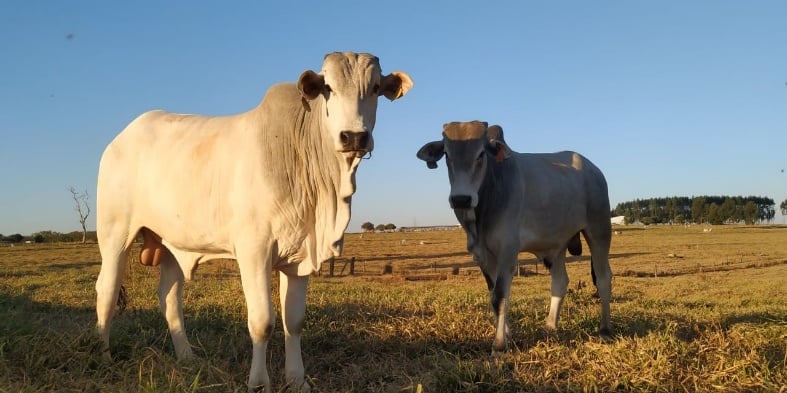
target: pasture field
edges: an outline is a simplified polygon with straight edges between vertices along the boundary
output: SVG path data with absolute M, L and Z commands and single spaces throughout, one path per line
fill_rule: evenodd
M 520 254 L 521 275 L 513 280 L 510 319 L 512 338 L 508 354 L 496 359 L 490 357 L 493 329 L 485 282 L 466 251 L 463 231 L 346 234 L 345 257 L 356 257 L 355 276 L 349 276 L 345 258 L 335 261 L 335 277 L 328 277 L 328 263 L 310 282 L 303 344 L 305 369 L 316 392 L 513 392 L 616 391 L 787 392 L 787 226 L 715 226 L 709 233 L 702 227 L 615 227 L 610 259 L 614 275 L 612 313 L 615 338 L 606 344 L 597 337 L 599 307 L 590 277 L 586 243 L 583 256 L 569 258 L 568 270 L 571 281 L 557 334 L 546 334 L 541 327 L 549 307 L 549 275 L 529 254 Z M 97 245 L 47 244 L 0 247 L 0 392 L 244 392 L 252 355 L 238 270 L 233 261 L 214 261 L 201 266 L 184 290 L 186 329 L 199 359 L 184 364 L 176 362 L 156 296 L 158 270 L 132 262 L 124 284 L 131 302 L 115 320 L 112 335 L 113 363 L 102 363 L 94 330 L 95 281 L 100 262 Z M 283 335 L 279 320 L 269 348 L 269 369 L 275 386 L 282 387 Z M 278 311 L 278 296 L 274 279 L 274 303 Z M 394 274 L 380 274 L 388 263 Z

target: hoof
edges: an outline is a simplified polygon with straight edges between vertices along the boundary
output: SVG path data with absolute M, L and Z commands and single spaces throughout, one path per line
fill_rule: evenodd
M 546 324 L 542 327 L 542 330 L 543 334 L 547 337 L 556 337 L 557 335 L 557 328 L 554 326 L 547 324 Z
M 610 330 L 606 328 L 600 329 L 599 334 L 601 338 L 602 342 L 607 343 L 612 342 L 613 340 L 612 334 Z
M 181 352 L 176 354 L 177 361 L 181 363 L 186 363 L 194 361 L 198 359 L 198 357 L 194 355 L 193 350 L 192 352 L 191 348 L 187 348 L 187 349 Z
M 311 387 L 310 383 L 306 380 L 305 379 L 295 391 L 296 391 L 299 393 L 307 393 L 311 392 Z
M 248 393 L 267 393 L 271 392 L 270 388 L 268 388 L 264 385 L 257 385 L 259 386 L 250 387 L 247 389 Z
M 290 380 L 292 381 L 288 382 L 286 392 L 303 393 L 307 393 L 311 392 L 311 384 L 306 380 L 301 381 L 300 383 L 296 381 Z

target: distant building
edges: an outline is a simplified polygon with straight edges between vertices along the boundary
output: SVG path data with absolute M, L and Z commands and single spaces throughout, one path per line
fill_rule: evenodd
M 415 232 L 438 231 L 444 231 L 457 230 L 462 228 L 458 223 L 454 225 L 428 226 L 408 227 L 403 227 L 399 228 L 399 231 L 404 232 Z

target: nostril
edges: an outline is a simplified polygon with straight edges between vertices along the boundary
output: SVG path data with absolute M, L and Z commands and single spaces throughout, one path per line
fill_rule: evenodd
M 471 204 L 472 198 L 468 195 L 455 195 L 450 197 L 449 201 L 452 208 L 457 209 L 462 209 L 469 208 Z
M 343 145 L 347 145 L 349 143 L 350 139 L 350 133 L 347 131 L 342 131 L 340 134 L 340 140 Z
M 359 139 L 359 143 L 360 147 L 364 147 L 368 145 L 369 137 L 369 133 L 367 132 L 362 132 L 360 135 Z

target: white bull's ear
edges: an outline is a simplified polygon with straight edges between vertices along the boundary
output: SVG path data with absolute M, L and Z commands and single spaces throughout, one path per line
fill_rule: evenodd
M 407 73 L 400 71 L 395 71 L 384 77 L 381 83 L 380 90 L 380 95 L 383 95 L 387 98 L 392 101 L 405 95 L 413 86 L 413 81 Z
M 314 99 L 321 94 L 325 86 L 324 78 L 322 75 L 318 74 L 311 70 L 307 70 L 300 75 L 297 82 L 297 88 L 303 98 L 310 100 Z
M 416 156 L 420 159 L 426 162 L 428 168 L 433 169 L 437 168 L 437 162 L 443 157 L 444 153 L 444 146 L 443 141 L 434 141 L 425 144 L 418 151 Z

